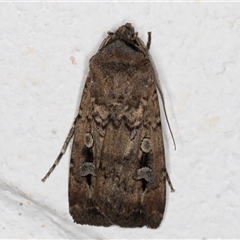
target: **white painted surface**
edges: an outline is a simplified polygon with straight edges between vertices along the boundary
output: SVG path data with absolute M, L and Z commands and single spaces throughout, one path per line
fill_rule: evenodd
M 121 239 L 168 238 L 240 238 L 240 232 L 240 111 L 240 14 L 240 3 L 202 3 L 198 1 L 194 3 L 0 3 L 0 129 L 0 213 L 0 238 L 87 238 L 96 239 L 117 238 Z M 48 170 L 58 154 L 76 114 L 83 86 L 88 70 L 88 60 L 97 50 L 107 31 L 114 31 L 125 22 L 131 22 L 145 43 L 147 39 L 147 31 L 152 31 L 151 53 L 158 71 L 165 98 L 168 115 L 177 144 L 177 152 L 173 147 L 169 132 L 164 123 L 164 129 L 168 170 L 176 192 L 167 194 L 167 206 L 163 222 L 158 229 L 125 229 L 114 226 L 108 228 L 78 225 L 73 223 L 68 211 L 67 185 L 70 150 L 66 153 L 61 162 L 49 179 L 43 184 L 40 180 Z

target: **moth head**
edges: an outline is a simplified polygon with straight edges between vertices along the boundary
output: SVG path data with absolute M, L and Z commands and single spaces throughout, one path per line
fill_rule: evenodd
M 123 40 L 127 42 L 132 42 L 135 38 L 137 34 L 137 33 L 133 32 L 135 31 L 132 25 L 130 24 L 132 23 L 126 23 L 126 24 L 118 28 L 118 30 L 114 33 L 109 32 L 109 35 L 112 35 L 112 40 L 119 39 Z

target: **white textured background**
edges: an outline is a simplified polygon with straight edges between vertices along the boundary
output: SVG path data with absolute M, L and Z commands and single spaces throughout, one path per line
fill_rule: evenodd
M 117 238 L 121 239 L 162 238 L 240 238 L 240 52 L 240 3 L 202 3 L 198 1 L 194 3 L 0 3 L 0 191 L 0 238 L 89 238 L 96 239 Z M 67 185 L 70 150 L 66 153 L 57 169 L 44 184 L 40 181 L 54 161 L 59 152 L 76 114 L 83 86 L 88 70 L 88 60 L 97 50 L 107 31 L 114 31 L 125 22 L 131 22 L 145 43 L 147 39 L 147 31 L 152 31 L 151 53 L 158 71 L 165 98 L 168 115 L 177 144 L 177 151 L 175 151 L 166 124 L 164 130 L 168 170 L 176 192 L 171 194 L 168 187 L 166 212 L 161 226 L 155 230 L 145 228 L 139 229 L 125 229 L 114 226 L 108 228 L 78 225 L 73 223 L 68 211 Z

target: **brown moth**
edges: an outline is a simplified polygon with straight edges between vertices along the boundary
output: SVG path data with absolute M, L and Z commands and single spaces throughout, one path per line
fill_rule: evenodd
M 122 227 L 144 227 L 157 228 L 161 223 L 164 213 L 166 198 L 166 180 L 168 181 L 172 191 L 174 191 L 166 170 L 164 149 L 157 89 L 159 89 L 162 101 L 163 97 L 158 85 L 155 72 L 148 52 L 151 41 L 151 34 L 148 32 L 148 42 L 145 46 L 129 22 L 119 28 L 115 33 L 109 32 L 96 54 L 90 60 L 90 69 L 83 92 L 79 111 L 62 149 L 57 159 L 42 181 L 46 180 L 59 162 L 73 135 L 73 143 L 70 163 L 69 182 L 69 207 L 70 213 L 76 223 L 103 226 L 118 225 Z

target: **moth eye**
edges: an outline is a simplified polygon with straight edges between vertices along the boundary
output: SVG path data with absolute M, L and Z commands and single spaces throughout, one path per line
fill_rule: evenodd
M 90 175 L 96 176 L 95 171 L 95 166 L 94 164 L 89 162 L 85 162 L 80 168 L 80 175 L 83 177 Z
M 149 153 L 151 149 L 151 143 L 150 139 L 146 138 L 145 137 L 142 141 L 141 146 L 141 150 L 146 153 Z
M 91 148 L 93 145 L 93 138 L 91 133 L 86 133 L 85 138 L 85 144 L 87 148 Z
M 137 175 L 136 179 L 145 179 L 146 181 L 152 183 L 150 182 L 154 182 L 154 172 L 148 167 L 144 167 L 139 169 L 138 168 Z

